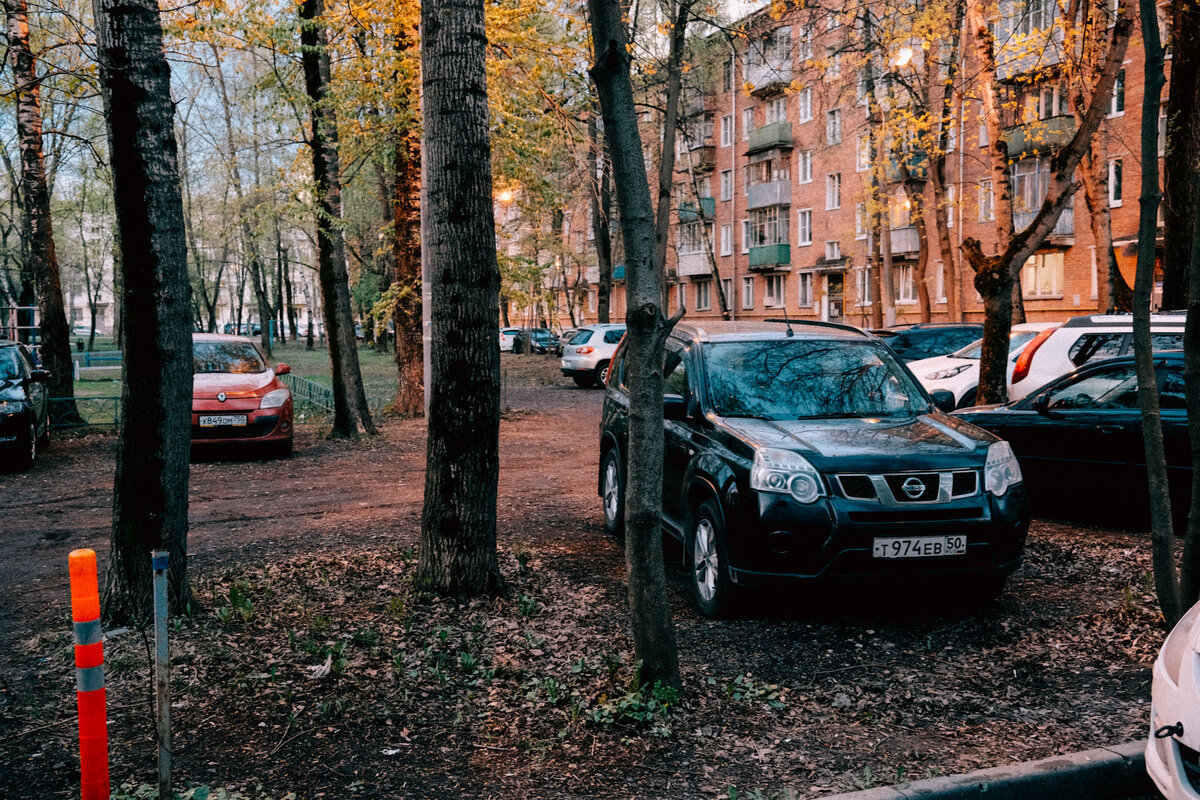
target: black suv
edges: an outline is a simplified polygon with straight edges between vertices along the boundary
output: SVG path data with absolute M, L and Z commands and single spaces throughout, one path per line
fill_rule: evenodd
M 47 444 L 50 436 L 49 407 L 49 392 L 46 385 L 50 378 L 49 371 L 35 368 L 33 358 L 25 345 L 0 338 L 0 465 L 10 465 L 23 469 L 31 467 L 35 463 L 38 446 Z
M 943 413 L 887 346 L 871 335 L 849 325 L 794 323 L 725 323 L 720 332 L 679 325 L 668 340 L 665 356 L 663 529 L 681 541 L 695 599 L 703 613 L 716 616 L 728 611 L 735 592 L 743 587 L 787 586 L 824 579 L 901 577 L 917 583 L 932 576 L 963 575 L 978 597 L 995 597 L 1021 561 L 1030 516 L 1020 470 L 1009 446 L 995 436 Z M 607 530 L 621 532 L 629 402 L 622 349 L 614 356 L 601 421 L 599 487 Z
M 983 325 L 976 323 L 918 323 L 871 331 L 877 335 L 906 363 L 917 360 L 950 354 L 981 338 L 983 334 Z

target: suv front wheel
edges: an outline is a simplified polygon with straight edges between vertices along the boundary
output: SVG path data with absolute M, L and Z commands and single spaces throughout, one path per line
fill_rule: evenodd
M 601 483 L 605 531 L 620 538 L 624 530 L 624 504 L 622 470 L 618 448 L 614 446 L 607 451 L 603 459 L 601 467 L 602 485 Z
M 685 550 L 693 595 L 701 612 L 710 617 L 720 617 L 728 615 L 733 608 L 736 588 L 733 584 L 728 571 L 728 552 L 725 527 L 720 509 L 714 501 L 708 500 L 701 503 L 692 514 Z

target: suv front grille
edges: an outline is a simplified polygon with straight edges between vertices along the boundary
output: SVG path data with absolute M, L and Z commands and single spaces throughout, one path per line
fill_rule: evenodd
M 898 502 L 904 503 L 913 502 L 932 502 L 938 499 L 941 482 L 938 473 L 926 473 L 928 474 L 888 475 L 884 477 L 893 497 Z
M 839 475 L 838 479 L 844 495 L 849 498 L 870 500 L 876 497 L 875 487 L 870 477 L 866 475 Z
M 978 493 L 978 473 L 974 470 L 959 470 L 952 472 L 901 473 L 875 474 L 840 474 L 836 476 L 842 494 L 848 499 L 874 501 L 887 506 L 943 503 L 958 499 L 972 496 Z

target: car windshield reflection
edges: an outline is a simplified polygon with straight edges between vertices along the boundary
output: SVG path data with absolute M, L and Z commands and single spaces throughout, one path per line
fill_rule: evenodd
M 0 380 L 13 380 L 21 377 L 21 372 L 15 347 L 0 348 Z
M 193 343 L 194 363 L 194 374 L 230 373 L 235 374 L 253 374 L 266 372 L 267 366 L 251 342 L 227 341 L 197 341 Z
M 707 346 L 710 405 L 720 416 L 783 420 L 896 416 L 913 416 L 930 410 L 923 392 L 884 351 L 874 346 L 855 343 L 786 339 L 766 341 L 713 343 Z

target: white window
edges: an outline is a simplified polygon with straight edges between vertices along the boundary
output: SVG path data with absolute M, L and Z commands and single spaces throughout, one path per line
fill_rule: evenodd
M 837 13 L 830 13 L 827 19 L 827 30 L 833 30 L 841 26 L 841 21 Z
M 835 261 L 841 259 L 840 242 L 836 240 L 825 242 L 825 257 L 826 261 Z
M 860 306 L 870 306 L 872 303 L 870 274 L 868 268 L 859 268 L 854 271 L 855 278 L 857 299 Z
M 781 96 L 769 101 L 766 106 L 766 124 L 769 124 L 786 121 L 786 96 Z
M 945 269 L 944 262 L 940 261 L 936 262 L 935 272 L 936 280 L 936 302 L 941 303 L 946 303 L 947 299 L 945 289 Z
M 798 305 L 801 307 L 811 307 L 813 304 L 813 273 L 809 272 L 803 272 L 797 274 L 798 280 Z
M 812 91 L 811 87 L 806 87 L 797 94 L 798 102 L 798 112 L 797 119 L 799 123 L 811 121 L 812 117 Z
M 840 109 L 835 109 L 827 112 L 826 138 L 829 145 L 839 144 L 842 140 L 841 114 Z
M 750 132 L 754 127 L 754 112 L 753 108 L 743 109 L 742 116 L 742 140 L 744 141 L 749 139 Z
M 785 276 L 781 274 L 765 275 L 765 284 L 764 307 L 782 307 L 785 303 Z
M 725 304 L 729 306 L 733 303 L 733 282 L 732 278 L 721 279 L 721 287 Z
M 954 216 L 955 212 L 955 199 L 956 187 L 953 185 L 948 185 L 946 192 L 946 204 L 947 228 L 953 228 L 955 220 Z
M 812 209 L 804 209 L 798 211 L 798 235 L 797 242 L 798 246 L 810 246 L 812 243 Z
M 827 175 L 826 196 L 826 209 L 831 210 L 840 208 L 841 204 L 841 173 L 832 173 Z
M 840 54 L 837 48 L 831 47 L 826 48 L 826 69 L 825 76 L 826 80 L 840 76 Z
M 813 44 L 814 32 L 812 22 L 801 26 L 798 42 L 797 51 L 798 58 L 802 61 L 812 60 L 813 56 Z
M 788 227 L 789 215 L 786 207 L 776 206 L 769 207 L 750 211 L 750 242 L 752 247 L 756 247 L 780 244 L 786 244 L 790 242 Z
M 711 223 L 706 226 L 697 221 L 681 224 L 678 231 L 677 251 L 680 255 L 702 253 L 705 249 L 705 226 L 709 229 L 707 233 L 711 234 Z
M 993 191 L 992 182 L 990 179 L 980 181 L 979 188 L 979 221 L 989 221 L 994 220 L 994 196 Z
M 1123 188 L 1122 184 L 1123 164 L 1122 159 L 1113 159 L 1108 161 L 1108 195 L 1110 207 L 1121 207 L 1123 200 L 1122 201 Z
M 859 240 L 866 239 L 868 235 L 869 225 L 866 203 L 859 202 L 855 206 L 855 237 Z
M 711 280 L 704 280 L 696 283 L 696 310 L 708 310 L 712 308 L 711 299 Z
M 748 310 L 754 308 L 754 281 L 753 277 L 744 277 L 742 280 L 742 286 L 741 307 Z
M 724 224 L 721 228 L 720 255 L 724 256 L 728 256 L 732 254 L 732 224 Z
M 796 157 L 798 178 L 798 184 L 804 184 L 811 183 L 813 179 L 812 174 L 812 150 L 798 152 Z
M 723 202 L 732 200 L 733 192 L 733 175 L 732 170 L 723 170 L 720 175 L 720 198 Z
M 733 142 L 733 119 L 731 115 L 725 115 L 721 117 L 721 147 L 730 146 Z
M 682 283 L 677 284 L 677 300 L 679 308 L 687 308 L 687 295 L 686 284 L 681 282 Z
M 989 143 L 988 129 L 986 123 L 981 122 L 979 126 L 978 143 L 980 147 L 986 147 Z
M 1125 70 L 1123 69 L 1118 73 L 1114 85 L 1110 104 L 1109 117 L 1123 116 L 1125 109 Z
M 1160 157 L 1165 155 L 1167 130 L 1167 104 L 1160 104 L 1160 111 L 1158 119 L 1158 154 Z
M 749 252 L 750 242 L 750 222 L 747 218 L 742 221 L 742 230 L 741 251 L 744 255 Z
M 1064 253 L 1060 252 L 1038 254 L 1032 255 L 1023 268 L 1021 276 L 1021 284 L 1024 297 L 1029 298 L 1061 297 L 1063 292 Z
M 949 127 L 947 137 L 947 152 L 953 152 L 957 145 L 957 126 L 953 123 L 948 122 Z
M 1013 25 L 1014 32 L 1023 36 L 1027 36 L 1035 34 L 1050 26 L 1053 21 L 1055 6 L 1054 0 L 1026 0 L 1026 2 L 1014 4 L 1016 15 Z
M 592 313 L 596 312 L 597 308 L 597 291 L 589 288 L 587 302 L 588 311 Z
M 912 265 L 903 265 L 898 267 L 894 282 L 895 294 L 895 302 L 898 304 L 911 304 L 916 302 L 916 294 L 914 280 L 914 270 Z
M 856 137 L 856 172 L 862 172 L 870 169 L 872 152 L 870 136 L 860 135 Z

